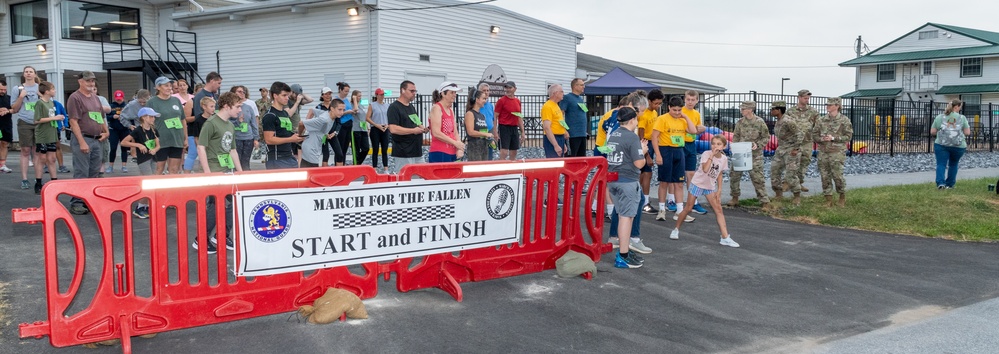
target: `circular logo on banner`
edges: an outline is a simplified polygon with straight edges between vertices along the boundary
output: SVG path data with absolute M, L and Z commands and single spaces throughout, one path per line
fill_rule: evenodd
M 489 191 L 486 197 L 486 209 L 491 217 L 498 220 L 506 218 L 513 210 L 515 204 L 514 199 L 516 197 L 513 188 L 505 184 L 498 184 Z
M 270 243 L 278 241 L 288 234 L 291 224 L 291 215 L 287 206 L 283 203 L 277 200 L 264 200 L 256 205 L 251 213 L 252 217 L 252 233 L 259 241 Z

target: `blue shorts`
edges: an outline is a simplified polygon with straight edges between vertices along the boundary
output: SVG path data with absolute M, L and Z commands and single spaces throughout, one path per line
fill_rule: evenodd
M 554 147 L 547 138 L 546 136 L 542 137 L 543 143 L 543 147 L 546 158 L 558 158 L 563 157 L 567 155 L 567 144 L 566 146 L 564 135 L 554 135 L 556 142 L 562 150 L 562 156 L 559 156 L 556 152 Z
M 688 188 L 689 193 L 694 196 L 697 197 L 705 196 L 710 194 L 714 192 L 714 190 L 704 189 L 700 188 L 695 185 L 691 183 Z
M 654 147 L 652 141 L 648 141 L 647 144 L 647 150 L 648 154 L 652 159 L 652 161 L 655 161 L 655 145 Z M 642 173 L 651 173 L 653 168 L 654 162 L 652 164 L 648 164 L 648 163 L 640 169 L 641 174 Z
M 685 166 L 684 164 L 685 171 L 691 172 L 696 171 L 698 157 L 696 151 L 696 142 L 687 142 L 684 147 L 685 157 Z
M 659 146 L 659 152 L 662 157 L 663 164 L 658 166 L 658 181 L 666 183 L 682 183 L 685 179 L 684 163 L 685 159 L 684 148 L 664 146 Z

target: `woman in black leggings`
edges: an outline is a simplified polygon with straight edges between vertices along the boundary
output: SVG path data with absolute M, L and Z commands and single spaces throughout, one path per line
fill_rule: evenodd
M 345 152 L 349 151 L 353 127 L 353 118 L 358 112 L 353 101 L 349 96 L 350 92 L 350 88 L 349 84 L 342 82 L 337 82 L 338 96 L 345 104 L 344 113 L 340 120 L 341 125 L 335 141 L 339 144 L 339 153 L 336 154 L 335 159 L 336 165 L 341 166 L 345 164 Z
M 366 118 L 366 122 L 370 125 L 369 136 L 371 142 L 372 156 L 372 164 L 377 172 L 379 165 L 378 157 L 381 155 L 383 169 L 383 173 L 387 174 L 389 170 L 388 161 L 388 153 L 389 137 L 387 117 L 387 109 L 389 105 L 385 102 L 383 89 L 379 88 L 375 90 L 375 95 L 372 100 L 367 111 Z

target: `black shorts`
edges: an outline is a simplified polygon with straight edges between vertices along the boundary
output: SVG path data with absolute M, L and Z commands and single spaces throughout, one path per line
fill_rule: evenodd
M 154 160 L 157 162 L 162 162 L 168 159 L 178 159 L 182 158 L 183 154 L 183 148 L 179 147 L 162 147 L 156 154 Z
M 684 169 L 688 172 L 692 172 L 696 171 L 697 164 L 698 160 L 698 156 L 696 152 L 696 142 L 687 142 L 684 147 Z
M 499 126 L 500 144 L 500 149 L 505 150 L 519 150 L 520 146 L 520 134 L 518 126 L 501 125 Z
M 0 134 L 3 134 L 0 137 L 0 141 L 11 143 L 13 136 L 13 123 L 12 119 L 8 117 L 8 118 L 4 119 L 0 119 Z
M 640 173 L 651 173 L 654 164 L 655 158 L 655 152 L 656 146 L 654 146 L 652 141 L 647 141 L 647 152 L 648 156 L 652 158 L 653 163 L 647 163 L 640 169 Z
M 46 144 L 35 144 L 35 152 L 42 154 L 45 154 L 51 152 L 58 152 L 59 148 L 58 143 L 48 143 Z

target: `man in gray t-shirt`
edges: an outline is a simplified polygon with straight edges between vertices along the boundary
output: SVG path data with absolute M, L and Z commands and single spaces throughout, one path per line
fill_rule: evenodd
M 333 99 L 328 112 L 322 111 L 312 118 L 302 121 L 306 135 L 305 139 L 302 144 L 302 157 L 300 163 L 300 167 L 319 167 L 320 162 L 323 160 L 322 149 L 328 139 L 331 139 L 329 132 L 344 113 L 344 102 L 338 99 Z

